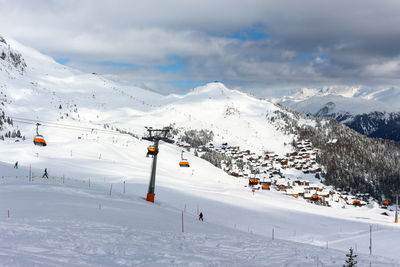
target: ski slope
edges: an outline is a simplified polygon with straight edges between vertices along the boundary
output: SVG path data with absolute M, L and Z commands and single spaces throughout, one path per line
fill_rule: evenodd
M 12 69 L 8 72 L 0 71 L 0 87 L 7 100 L 3 108 L 7 116 L 26 120 L 15 119 L 14 128 L 20 129 L 26 140 L 5 139 L 0 145 L 0 192 L 0 266 L 61 266 L 204 265 L 243 266 L 253 265 L 270 266 L 341 266 L 349 247 L 357 247 L 360 266 L 365 266 L 372 262 L 374 266 L 399 266 L 400 256 L 396 253 L 400 240 L 400 227 L 393 224 L 393 212 L 387 211 L 390 216 L 381 215 L 383 210 L 373 206 L 360 208 L 352 207 L 342 209 L 317 206 L 272 190 L 252 192 L 247 186 L 248 180 L 233 177 L 189 152 L 185 154 L 191 164 L 190 168 L 179 168 L 181 148 L 170 144 L 161 144 L 158 159 L 156 186 L 156 200 L 154 204 L 145 201 L 150 174 L 151 158 L 145 158 L 148 142 L 104 128 L 105 124 L 129 131 L 141 138 L 145 126 L 162 127 L 170 124 L 187 129 L 209 129 L 215 133 L 215 143 L 227 142 L 256 152 L 268 150 L 283 154 L 292 149 L 284 143 L 290 143 L 294 136 L 282 134 L 267 118 L 280 108 L 273 104 L 227 88 L 222 83 L 213 83 L 195 89 L 185 95 L 162 96 L 140 88 L 124 86 L 97 75 L 83 73 L 56 63 L 50 58 L 11 40 L 12 47 L 21 52 L 27 64 L 27 71 L 22 75 Z M 51 122 L 38 129 L 48 143 L 48 147 L 37 147 L 32 144 L 35 131 L 34 121 Z M 373 256 L 369 256 L 369 226 L 373 225 Z M 199 222 L 196 215 L 202 210 L 207 221 Z M 41 179 L 44 168 L 48 169 L 50 179 Z M 27 177 L 32 166 L 33 182 Z M 181 225 L 182 211 L 184 215 L 184 234 Z M 15 161 L 19 162 L 19 169 L 12 168 Z M 313 124 L 311 120 L 302 123 Z

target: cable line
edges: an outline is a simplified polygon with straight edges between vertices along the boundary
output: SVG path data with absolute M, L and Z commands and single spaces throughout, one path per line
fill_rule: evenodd
M 132 133 L 122 133 L 117 130 L 114 131 L 110 130 L 101 129 L 89 127 L 78 126 L 66 124 L 50 122 L 46 121 L 29 119 L 16 117 L 9 117 L 14 121 L 22 123 L 31 124 L 35 125 L 39 122 L 42 126 L 44 126 L 63 129 L 79 131 L 84 131 L 91 132 L 95 131 L 103 133 L 110 134 L 119 135 L 117 134 L 124 135 L 128 135 L 132 136 Z

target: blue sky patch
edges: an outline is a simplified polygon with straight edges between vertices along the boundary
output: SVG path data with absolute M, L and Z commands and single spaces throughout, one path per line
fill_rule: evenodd
M 65 58 L 54 58 L 54 60 L 58 63 L 63 65 L 67 64 L 70 60 L 71 59 Z
M 157 69 L 162 71 L 163 72 L 174 72 L 183 71 L 184 69 L 184 65 L 180 63 L 176 63 L 178 64 L 162 65 L 155 66 Z
M 227 37 L 246 41 L 247 40 L 257 41 L 267 39 L 269 35 L 265 32 L 265 28 L 261 23 L 257 23 L 252 26 L 238 31 L 237 31 L 230 35 L 226 36 Z
M 299 55 L 298 58 L 299 60 L 303 60 L 307 59 L 312 58 L 312 57 L 311 53 L 303 53 Z
M 155 66 L 155 68 L 163 72 L 176 72 L 183 71 L 185 68 L 185 64 L 183 60 L 180 56 L 172 56 L 172 55 L 167 58 L 168 63 L 163 65 L 159 65 Z
M 114 62 L 112 61 L 102 61 L 104 62 L 100 62 L 100 64 L 113 67 L 135 67 L 138 65 L 131 63 Z

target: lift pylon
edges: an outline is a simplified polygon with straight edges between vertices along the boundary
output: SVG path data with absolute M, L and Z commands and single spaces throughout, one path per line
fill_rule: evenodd
M 155 193 L 155 185 L 156 171 L 157 159 L 159 142 L 162 141 L 169 143 L 174 143 L 174 140 L 168 138 L 167 136 L 169 132 L 171 129 L 171 127 L 165 127 L 162 129 L 154 129 L 151 127 L 144 127 L 146 128 L 148 132 L 148 136 L 142 137 L 142 139 L 154 142 L 152 146 L 157 153 L 152 154 L 153 158 L 152 167 L 149 185 L 146 200 L 154 203 Z

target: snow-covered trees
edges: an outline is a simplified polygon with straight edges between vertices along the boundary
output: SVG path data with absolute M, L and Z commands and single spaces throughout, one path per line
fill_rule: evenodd
M 400 186 L 400 144 L 385 140 L 379 139 L 369 138 L 354 131 L 332 119 L 328 119 L 326 123 L 320 123 L 319 127 L 303 126 L 297 128 L 300 138 L 309 139 L 317 147 L 321 149 L 321 153 L 318 155 L 317 162 L 326 167 L 325 179 L 325 183 L 339 187 L 354 193 L 368 193 L 380 201 L 384 197 L 393 200 L 394 195 Z
M 180 141 L 187 143 L 192 147 L 198 147 L 206 144 L 213 140 L 215 134 L 211 131 L 201 129 L 203 130 L 190 130 L 184 131 L 183 135 L 180 137 Z

